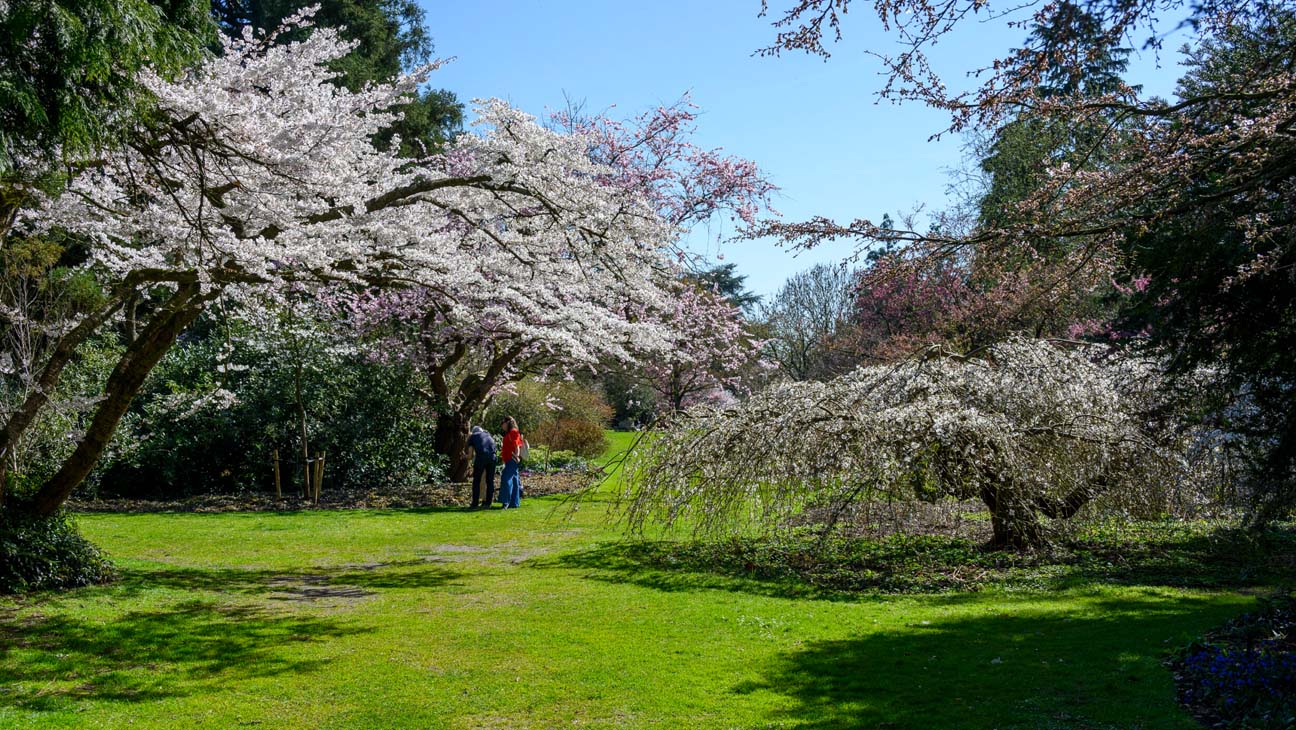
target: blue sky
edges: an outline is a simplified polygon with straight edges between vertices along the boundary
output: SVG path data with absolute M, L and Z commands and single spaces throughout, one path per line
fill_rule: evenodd
M 607 0 L 499 0 L 487 3 L 422 1 L 439 57 L 456 59 L 435 72 L 430 84 L 456 92 L 462 100 L 498 96 L 535 115 L 565 106 L 565 96 L 585 103 L 586 111 L 629 116 L 688 94 L 701 109 L 698 143 L 756 161 L 781 190 L 774 204 L 789 221 L 820 215 L 847 219 L 944 206 L 949 170 L 960 163 L 963 141 L 955 136 L 931 143 L 927 138 L 943 129 L 944 115 L 917 105 L 878 102 L 875 92 L 882 83 L 878 63 L 864 51 L 892 48 L 894 40 L 881 30 L 867 0 L 856 0 L 845 27 L 846 36 L 828 62 L 795 53 L 778 58 L 758 58 L 752 53 L 774 37 L 768 19 L 758 18 L 760 0 L 657 0 L 648 3 Z M 786 277 L 819 261 L 838 261 L 851 250 L 845 243 L 795 255 L 764 242 L 715 243 L 734 232 L 727 219 L 693 234 L 693 248 L 736 264 L 752 290 L 765 295 L 776 291 Z M 990 21 L 969 24 L 934 48 L 933 60 L 952 88 L 965 82 L 965 71 L 985 64 L 1021 39 L 1021 32 Z M 1129 76 L 1151 92 L 1169 96 L 1178 73 L 1178 54 L 1170 52 L 1157 61 L 1148 55 L 1134 58 Z M 775 11 L 791 0 L 770 0 Z

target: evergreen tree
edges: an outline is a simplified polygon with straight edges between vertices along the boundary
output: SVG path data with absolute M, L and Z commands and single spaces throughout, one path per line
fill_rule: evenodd
M 736 274 L 736 265 L 732 263 L 716 264 L 716 265 L 695 274 L 691 278 L 706 289 L 713 290 L 725 297 L 732 304 L 745 312 L 760 301 L 761 296 L 746 289 L 745 282 L 748 276 Z
M 48 189 L 58 184 L 60 163 L 74 163 L 112 144 L 142 109 L 148 97 L 138 85 L 137 72 L 146 64 L 165 74 L 195 61 L 208 41 L 210 29 L 204 3 L 192 0 L 11 0 L 0 4 L 0 239 L 8 232 L 14 214 L 24 197 L 35 189 Z
M 357 42 L 356 50 L 332 65 L 340 74 L 339 83 L 354 92 L 368 83 L 383 81 L 431 61 L 434 45 L 425 25 L 425 12 L 415 0 L 225 0 L 211 0 L 211 12 L 222 32 L 237 35 L 246 25 L 264 31 L 276 29 L 285 18 L 311 5 L 320 5 L 313 18 L 316 26 L 342 28 L 344 38 Z M 463 106 L 451 91 L 443 90 L 420 90 L 399 108 L 404 118 L 377 136 L 375 142 L 384 146 L 397 134 L 401 140 L 401 154 L 415 156 L 438 149 L 463 126 Z M 286 40 L 296 39 L 298 34 L 287 34 Z
M 1224 445 L 1243 465 L 1236 487 L 1253 504 L 1253 517 L 1259 524 L 1289 514 L 1296 505 L 1296 361 L 1290 356 L 1296 345 L 1296 144 L 1290 135 L 1279 133 L 1211 160 L 1178 184 L 1193 191 L 1204 204 L 1163 218 L 1155 226 L 1132 226 L 1126 242 L 1132 270 L 1143 273 L 1130 285 L 1140 293 L 1132 299 L 1121 330 L 1147 334 L 1146 345 L 1165 355 L 1184 384 L 1198 386 L 1205 377 L 1208 387 L 1192 391 L 1209 393 L 1216 402 L 1204 404 L 1202 415 L 1230 437 Z M 1203 135 L 1251 123 L 1258 124 L 1274 109 L 1271 101 L 1239 92 L 1262 87 L 1266 79 L 1290 77 L 1296 70 L 1296 12 L 1287 9 L 1227 28 L 1221 38 L 1193 50 L 1186 64 L 1189 68 L 1176 93 L 1182 99 L 1233 99 L 1206 107 L 1179 127 L 1184 135 Z M 1242 183 L 1228 178 L 1242 155 L 1261 161 L 1261 175 Z M 1175 206 L 1168 191 L 1145 202 L 1149 210 L 1172 210 Z
M 1102 163 L 1103 157 L 1101 147 L 1108 135 L 1102 120 L 1089 120 L 1082 125 L 1051 117 L 1043 118 L 1026 112 L 997 129 L 979 166 L 989 179 L 989 186 L 980 204 L 980 225 L 996 226 L 1012 215 L 1012 204 L 1038 189 L 1048 166 L 1067 161 L 1078 167 L 1089 167 Z M 1031 34 L 1046 56 L 1053 60 L 1044 73 L 1036 92 L 1041 99 L 1058 96 L 1098 97 L 1119 92 L 1122 87 L 1121 77 L 1127 68 L 1130 49 L 1096 43 L 1096 37 L 1105 29 L 1092 12 L 1073 1 L 1059 2 L 1048 23 L 1038 23 Z

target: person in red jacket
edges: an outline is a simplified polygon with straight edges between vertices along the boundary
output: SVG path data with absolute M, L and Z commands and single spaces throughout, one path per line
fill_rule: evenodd
M 501 460 L 504 466 L 502 471 L 499 492 L 499 497 L 504 509 L 520 507 L 521 487 L 519 471 L 522 445 L 524 441 L 515 421 L 512 417 L 506 417 L 503 422 L 501 428 L 504 434 L 501 453 Z

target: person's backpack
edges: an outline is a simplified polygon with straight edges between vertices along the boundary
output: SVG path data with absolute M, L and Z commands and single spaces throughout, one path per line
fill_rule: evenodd
M 529 457 L 529 445 L 525 437 L 520 437 L 521 441 L 519 449 L 519 460 L 527 460 Z

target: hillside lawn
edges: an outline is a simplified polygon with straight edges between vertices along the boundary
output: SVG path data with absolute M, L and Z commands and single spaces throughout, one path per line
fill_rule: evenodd
M 0 598 L 0 728 L 444 728 L 658 727 L 891 728 L 1192 728 L 1195 722 L 1177 706 L 1171 675 L 1162 664 L 1168 652 L 1254 603 L 1251 592 L 1176 589 L 1159 583 L 1115 585 L 1084 582 L 925 595 L 815 595 L 773 582 L 628 565 L 608 545 L 625 538 L 605 517 L 611 484 L 572 513 L 560 496 L 527 500 L 518 511 L 439 509 L 209 514 L 93 514 L 78 518 L 83 532 L 118 561 L 123 579 L 113 585 L 21 598 Z M 615 434 L 615 448 L 624 448 L 631 434 Z

